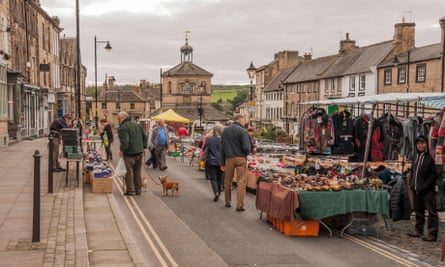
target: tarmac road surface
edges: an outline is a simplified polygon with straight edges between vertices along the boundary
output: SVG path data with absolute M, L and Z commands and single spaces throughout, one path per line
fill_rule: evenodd
M 168 169 L 164 171 L 149 169 L 149 175 L 145 174 L 148 184 L 148 191 L 139 196 L 131 197 L 122 196 L 122 181 L 116 178 L 113 195 L 130 231 L 149 266 L 319 266 L 431 266 L 396 251 L 388 249 L 384 244 L 376 245 L 351 236 L 342 239 L 337 234 L 330 238 L 328 232 L 320 226 L 319 237 L 287 237 L 275 229 L 264 220 L 260 220 L 260 212 L 255 209 L 255 195 L 248 192 L 245 201 L 246 212 L 235 212 L 236 193 L 232 192 L 232 208 L 225 208 L 223 198 L 215 203 L 209 182 L 205 180 L 204 173 L 174 158 L 168 158 Z M 166 175 L 171 179 L 180 182 L 179 197 L 161 196 L 161 187 L 157 178 L 160 175 Z

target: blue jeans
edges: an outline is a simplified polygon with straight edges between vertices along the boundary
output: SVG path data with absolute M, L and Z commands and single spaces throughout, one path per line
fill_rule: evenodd
M 206 169 L 207 179 L 209 179 L 211 183 L 212 189 L 215 195 L 216 194 L 222 192 L 223 180 L 223 173 L 220 168 L 220 166 L 206 164 L 205 167 Z

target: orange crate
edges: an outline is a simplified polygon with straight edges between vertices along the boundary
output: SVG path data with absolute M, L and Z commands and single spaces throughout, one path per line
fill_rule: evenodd
M 283 230 L 282 232 L 287 236 L 318 236 L 319 232 L 319 221 L 315 221 L 313 220 L 309 221 L 301 220 L 297 220 L 299 221 L 295 221 L 292 225 L 289 221 L 283 221 Z
M 272 224 L 273 222 L 273 217 L 268 214 L 266 214 L 266 221 Z

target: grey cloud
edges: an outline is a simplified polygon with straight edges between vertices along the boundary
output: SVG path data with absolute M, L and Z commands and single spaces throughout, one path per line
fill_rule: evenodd
M 182 1 L 178 0 L 162 3 L 162 8 L 171 10 L 171 15 L 132 13 L 106 14 L 102 16 L 91 16 L 81 15 L 81 40 L 83 64 L 88 68 L 87 84 L 93 84 L 94 58 L 94 35 L 101 40 L 110 40 L 114 49 L 109 53 L 105 53 L 98 44 L 98 77 L 104 77 L 105 73 L 116 76 L 118 83 L 136 83 L 141 79 L 159 81 L 159 68 L 166 65 L 173 66 L 179 63 L 179 49 L 184 43 L 184 31 L 191 30 L 190 43 L 194 49 L 194 62 L 214 74 L 213 83 L 238 82 L 249 82 L 245 70 L 252 59 L 256 67 L 272 62 L 274 52 L 285 50 L 299 50 L 301 54 L 312 51 L 314 58 L 337 53 L 340 40 L 349 32 L 352 39 L 356 40 L 359 47 L 392 39 L 394 24 L 401 21 L 403 16 L 416 22 L 416 46 L 440 42 L 440 30 L 431 26 L 437 23 L 439 18 L 445 16 L 445 0 L 431 0 L 427 3 L 415 0 L 387 0 L 384 5 L 370 1 L 337 0 L 333 2 L 321 0 L 286 0 L 274 1 L 266 0 Z M 61 17 L 63 27 L 68 37 L 75 34 L 73 17 Z M 62 3 L 74 2 L 70 0 L 41 0 L 43 9 L 62 7 Z M 107 1 L 95 0 L 87 4 L 102 2 L 105 6 Z

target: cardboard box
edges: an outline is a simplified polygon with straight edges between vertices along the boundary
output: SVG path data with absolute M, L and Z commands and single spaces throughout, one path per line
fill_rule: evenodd
M 256 176 L 256 175 L 249 172 L 248 174 L 247 181 L 247 187 L 251 189 L 255 189 L 256 191 L 257 187 L 257 184 L 258 176 Z
M 112 186 L 113 178 L 97 178 L 91 177 L 92 191 L 94 193 L 112 193 Z
M 90 171 L 86 170 L 84 171 L 85 179 L 85 184 L 90 184 L 91 182 L 91 175 Z

